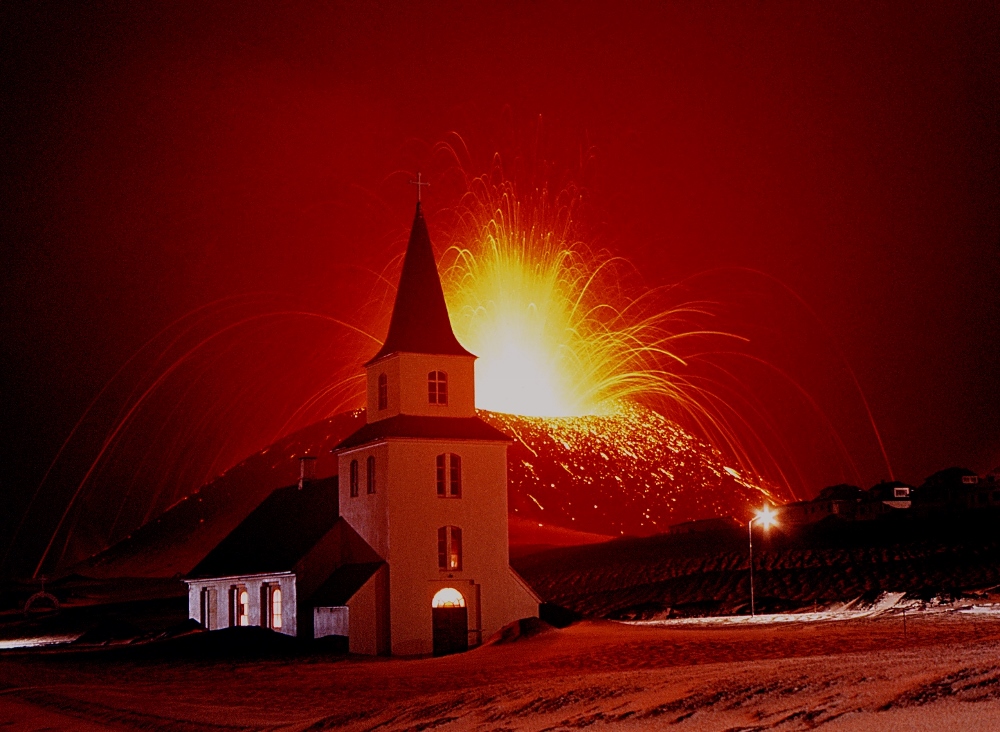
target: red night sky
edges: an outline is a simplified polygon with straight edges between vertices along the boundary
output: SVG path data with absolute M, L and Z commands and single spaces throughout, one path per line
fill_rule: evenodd
M 1000 23 L 995 3 L 663 3 L 443 3 L 266 5 L 5 4 L 0 14 L 3 217 L 2 357 L 4 393 L 1 492 L 16 517 L 82 411 L 126 359 L 169 322 L 206 303 L 242 293 L 271 293 L 343 319 L 357 318 L 377 271 L 400 252 L 413 213 L 408 174 L 434 169 L 432 145 L 460 133 L 481 173 L 497 150 L 550 161 L 555 169 L 577 172 L 584 156 L 591 228 L 601 244 L 630 259 L 651 286 L 721 267 L 744 267 L 771 275 L 798 293 L 823 322 L 858 376 L 899 479 L 917 483 L 937 469 L 960 464 L 983 472 L 1000 464 L 1000 201 L 998 116 Z M 810 345 L 804 356 L 785 343 L 798 373 L 836 369 Z M 841 395 L 817 375 L 809 384 L 837 423 Z M 446 186 L 431 186 L 425 196 L 433 233 L 435 211 L 448 204 Z M 872 443 L 843 421 L 847 444 Z M 877 462 L 864 457 L 866 480 L 882 479 Z M 296 338 L 329 339 L 331 330 L 301 331 Z

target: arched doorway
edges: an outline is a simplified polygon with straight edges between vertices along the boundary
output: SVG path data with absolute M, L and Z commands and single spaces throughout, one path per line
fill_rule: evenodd
M 457 590 L 451 587 L 442 589 L 435 594 L 432 600 L 433 632 L 433 653 L 435 657 L 464 651 L 468 649 L 468 613 L 464 596 Z

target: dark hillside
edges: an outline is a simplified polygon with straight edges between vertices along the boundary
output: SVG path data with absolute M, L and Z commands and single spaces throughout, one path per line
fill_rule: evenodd
M 781 498 L 724 464 L 721 455 L 657 413 L 635 406 L 613 416 L 554 419 L 528 418 L 480 411 L 481 418 L 513 439 L 508 454 L 508 504 L 517 529 L 510 534 L 514 544 L 535 545 L 601 540 L 601 535 L 645 535 L 680 521 L 709 517 L 766 501 L 774 504 Z M 365 423 L 363 411 L 344 413 L 302 429 L 251 456 L 112 547 L 70 569 L 89 578 L 185 576 L 276 489 L 297 482 L 299 456 L 314 456 L 317 480 L 335 475 L 337 466 L 330 449 Z
M 767 538 L 754 533 L 755 590 L 758 611 L 779 611 L 826 604 L 889 591 L 906 592 L 929 597 L 942 593 L 958 594 L 985 590 L 1000 585 L 1000 513 L 991 511 L 952 516 L 851 524 L 832 522 L 784 533 L 774 530 Z M 639 618 L 748 612 L 749 602 L 748 546 L 745 529 L 710 533 L 614 540 L 605 544 L 559 549 L 515 559 L 513 565 L 545 600 L 589 617 Z

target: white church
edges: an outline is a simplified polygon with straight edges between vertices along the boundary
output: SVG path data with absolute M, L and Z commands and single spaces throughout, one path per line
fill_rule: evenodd
M 452 329 L 425 220 L 418 201 L 389 328 L 383 347 L 365 366 L 367 378 L 366 424 L 334 448 L 338 461 L 338 476 L 276 490 L 187 576 L 190 615 L 209 629 L 255 624 L 293 635 L 346 635 L 351 653 L 408 655 L 452 653 L 476 646 L 512 621 L 538 616 L 539 598 L 509 566 L 506 455 L 509 438 L 475 416 L 474 357 L 459 344 Z M 292 529 L 292 534 L 274 531 L 276 522 Z

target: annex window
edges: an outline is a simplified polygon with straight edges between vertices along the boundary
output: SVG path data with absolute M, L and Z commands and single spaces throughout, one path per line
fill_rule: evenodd
M 350 464 L 349 476 L 350 496 L 356 498 L 359 494 L 359 468 L 357 460 L 352 460 Z
M 231 586 L 230 593 L 230 626 L 249 626 L 249 594 L 246 587 L 241 585 Z
M 433 371 L 428 373 L 428 398 L 430 404 L 448 405 L 448 391 L 447 376 L 446 372 L 440 371 Z
M 455 454 L 444 453 L 437 456 L 436 461 L 436 474 L 437 496 L 442 497 L 461 497 L 462 491 L 461 458 Z
M 378 388 L 377 405 L 379 410 L 383 410 L 387 408 L 388 404 L 388 391 L 387 376 L 384 372 L 378 375 Z
M 279 585 L 269 585 L 265 587 L 265 601 L 264 605 L 267 613 L 267 627 L 277 631 L 282 629 L 282 593 Z
M 366 486 L 368 494 L 374 494 L 376 490 L 375 456 L 369 456 L 366 461 Z
M 438 553 L 439 569 L 446 571 L 460 571 L 462 567 L 462 532 L 460 528 L 452 526 L 446 526 L 438 529 Z
M 200 594 L 200 621 L 206 630 L 212 630 L 217 628 L 216 615 L 215 592 L 212 588 L 206 587 L 202 587 Z

